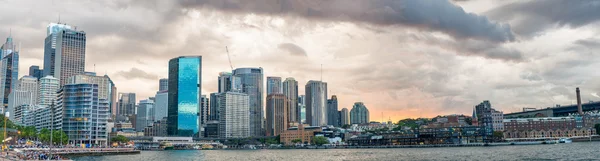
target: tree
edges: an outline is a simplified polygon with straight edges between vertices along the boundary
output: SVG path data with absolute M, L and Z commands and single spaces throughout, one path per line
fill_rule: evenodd
M 50 131 L 49 129 L 43 128 L 44 129 L 40 130 L 39 135 L 40 141 L 45 142 L 49 142 L 50 140 Z
M 504 135 L 503 136 L 503 132 L 499 131 L 494 131 L 492 136 L 494 136 L 492 137 L 496 140 L 501 140 L 502 139 Z
M 329 143 L 328 139 L 322 136 L 317 136 L 313 138 L 313 143 L 319 146 L 324 145 L 322 144 L 327 144 Z
M 343 129 L 347 129 L 351 127 L 351 125 L 347 124 L 346 124 L 342 126 Z
M 57 145 L 62 143 L 63 144 L 67 144 L 69 139 L 65 132 L 61 130 L 54 130 L 52 133 L 52 141 L 54 145 Z
M 472 120 L 473 122 L 472 118 L 473 119 L 472 117 L 467 117 L 466 116 L 465 121 L 468 125 L 472 125 Z
M 291 142 L 295 144 L 302 142 L 302 140 L 298 138 L 291 140 Z
M 596 130 L 596 132 L 599 136 L 600 134 L 600 124 L 595 124 L 595 126 L 594 126 Z
M 111 142 L 124 143 L 129 142 L 129 139 L 122 135 L 118 135 L 115 137 L 111 138 Z

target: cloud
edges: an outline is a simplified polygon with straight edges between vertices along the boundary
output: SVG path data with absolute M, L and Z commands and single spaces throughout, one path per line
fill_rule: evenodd
M 440 31 L 458 38 L 471 38 L 487 40 L 497 42 L 513 41 L 515 39 L 508 24 L 503 24 L 491 21 L 486 17 L 466 12 L 459 6 L 457 6 L 446 0 L 429 1 L 415 0 L 334 0 L 322 1 L 300 0 L 264 0 L 250 1 L 228 0 L 181 0 L 181 6 L 190 7 L 208 7 L 238 13 L 252 13 L 273 15 L 288 14 L 310 18 L 326 20 L 363 22 L 381 25 L 398 25 L 411 26 L 419 29 Z
M 278 48 L 286 51 L 290 54 L 296 56 L 302 56 L 306 57 L 307 56 L 306 51 L 302 48 L 292 43 L 283 43 L 278 45 Z
M 134 67 L 135 68 L 132 68 L 128 71 L 117 71 L 115 75 L 126 78 L 127 79 L 139 79 L 154 80 L 158 80 L 159 78 L 159 76 L 144 71 Z

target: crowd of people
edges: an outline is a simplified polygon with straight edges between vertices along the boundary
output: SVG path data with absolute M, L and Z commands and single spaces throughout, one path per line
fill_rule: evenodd
M 66 158 L 62 156 L 58 155 L 52 155 L 51 158 L 47 151 L 22 151 L 18 153 L 17 152 L 16 157 L 20 160 L 61 160 L 65 160 Z

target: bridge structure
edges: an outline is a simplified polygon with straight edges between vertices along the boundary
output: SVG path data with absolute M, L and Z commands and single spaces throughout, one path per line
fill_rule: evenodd
M 550 107 L 543 109 L 541 109 L 526 111 L 511 113 L 504 114 L 504 118 L 524 118 L 547 117 L 557 117 L 568 116 L 571 114 L 576 114 L 578 113 L 578 109 L 577 104 L 573 104 L 575 105 L 561 106 Z M 587 103 L 582 103 L 582 108 L 583 112 L 596 111 L 600 111 L 600 102 L 591 102 Z

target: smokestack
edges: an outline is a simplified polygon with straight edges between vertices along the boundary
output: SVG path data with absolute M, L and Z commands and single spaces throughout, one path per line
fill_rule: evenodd
M 583 115 L 583 112 L 581 102 L 580 91 L 578 87 L 577 86 L 576 91 L 577 103 L 578 113 L 581 115 Z

